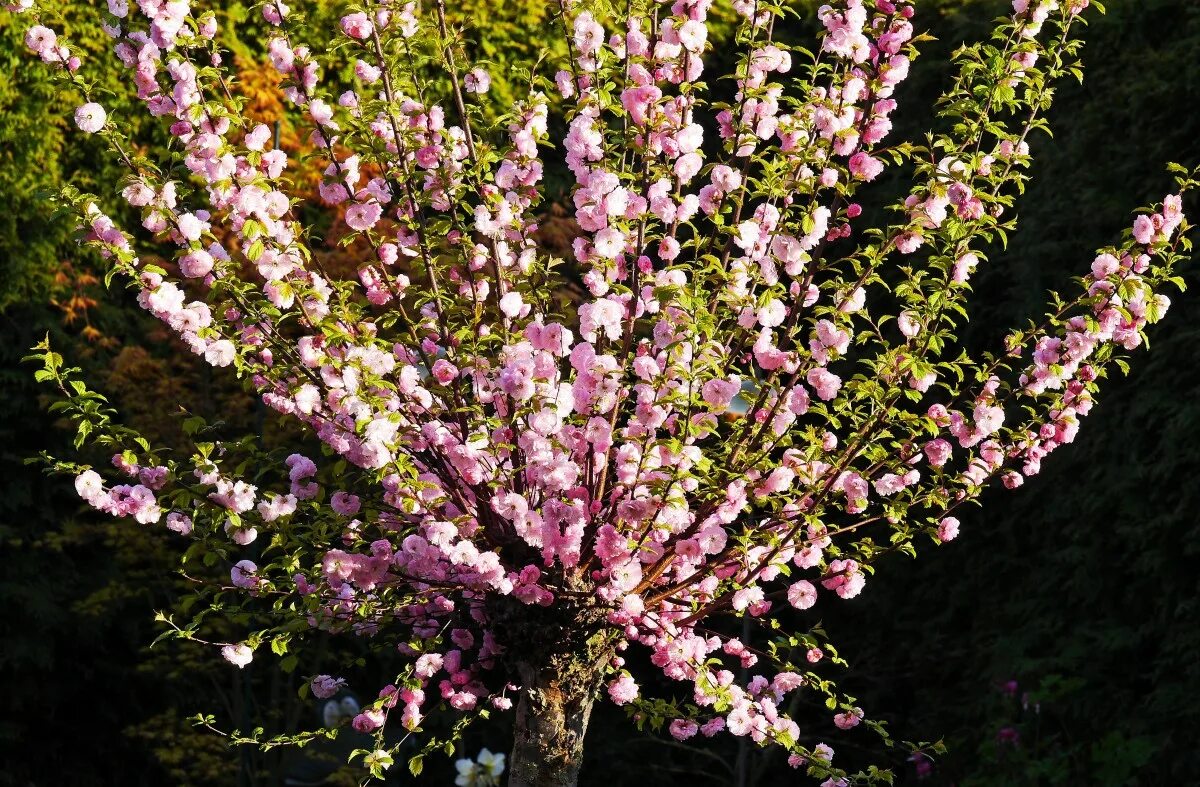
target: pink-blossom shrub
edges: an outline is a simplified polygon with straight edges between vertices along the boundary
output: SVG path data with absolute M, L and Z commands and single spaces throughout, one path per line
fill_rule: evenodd
M 1188 249 L 1181 195 L 1196 183 L 1182 172 L 1178 188 L 1090 261 L 1083 255 L 1078 293 L 1057 298 L 1043 320 L 1009 334 L 1003 346 L 976 357 L 956 345 L 972 278 L 991 245 L 1016 227 L 1010 213 L 1032 163 L 1028 137 L 1043 126 L 1056 82 L 1079 69 L 1077 34 L 1088 0 L 1017 0 L 989 43 L 962 48 L 938 124 L 949 129 L 918 143 L 889 138 L 918 42 L 912 2 L 837 0 L 817 11 L 823 31 L 812 53 L 773 38 L 780 11 L 765 3 L 738 0 L 736 95 L 727 106 L 708 101 L 704 55 L 712 0 L 562 4 L 571 61 L 540 76 L 497 128 L 481 127 L 477 103 L 500 75 L 467 61 L 439 2 L 356 2 L 320 54 L 293 42 L 301 13 L 278 0 L 260 6 L 275 31 L 265 55 L 284 79 L 281 89 L 322 157 L 321 205 L 366 249 L 355 278 L 324 271 L 314 254 L 312 228 L 291 200 L 287 157 L 244 113 L 216 42 L 216 21 L 189 1 L 109 3 L 114 51 L 148 113 L 161 118 L 176 141 L 177 156 L 150 162 L 135 153 L 66 40 L 32 16 L 26 44 L 86 100 L 74 112 L 80 131 L 98 135 L 129 168 L 121 196 L 142 215 L 142 228 L 119 228 L 94 199 L 69 189 L 61 198 L 78 214 L 86 240 L 136 292 L 142 306 L 213 366 L 239 374 L 268 407 L 310 429 L 313 450 L 282 456 L 258 453 L 251 442 L 197 442 L 168 454 L 113 424 L 97 397 L 43 347 L 43 376 L 67 395 L 81 436 L 115 448 L 117 473 L 58 463 L 91 507 L 209 544 L 229 567 L 225 596 L 270 616 L 245 642 L 209 644 L 237 668 L 266 646 L 281 655 L 295 640 L 341 635 L 365 638 L 404 665 L 351 723 L 377 738 L 366 764 L 378 775 L 398 749 L 384 731 L 422 733 L 424 719 L 439 708 L 468 717 L 516 708 L 517 740 L 509 763 L 514 785 L 551 770 L 569 783 L 577 772 L 581 735 L 553 737 L 542 719 L 557 716 L 567 730 L 585 717 L 598 694 L 681 741 L 729 733 L 786 751 L 824 786 L 880 779 L 878 772 L 846 773 L 810 731 L 865 727 L 887 736 L 827 674 L 840 661 L 810 611 L 866 591 L 883 556 L 957 538 L 961 517 L 992 481 L 1013 489 L 1074 437 L 1101 381 L 1170 306 L 1164 288 Z M 577 233 L 568 264 L 537 241 L 545 171 L 559 155 L 572 177 Z M 886 223 L 865 225 L 862 203 L 889 169 L 900 169 L 912 182 Z M 645 697 L 623 654 L 634 648 L 679 689 L 674 699 Z M 829 712 L 823 729 L 785 710 L 793 692 L 812 694 Z M 154 243 L 175 248 L 168 268 L 144 262 L 137 249 Z M 731 618 L 765 624 L 752 646 L 729 632 Z M 310 679 L 316 697 L 332 697 L 345 682 L 326 673 Z M 352 67 L 356 86 L 334 95 L 331 65 Z M 449 86 L 441 91 L 416 64 L 443 64 Z M 204 642 L 202 630 L 168 621 L 176 635 Z M 563 116 L 563 139 L 549 139 L 549 117 Z

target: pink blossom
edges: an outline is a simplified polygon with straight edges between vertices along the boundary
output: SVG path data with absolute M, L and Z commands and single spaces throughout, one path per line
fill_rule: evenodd
M 555 82 L 560 94 L 564 98 L 570 98 L 574 95 L 575 89 L 572 74 L 568 71 L 563 70 L 556 73 L 555 78 Z
M 954 517 L 945 517 L 940 522 L 938 528 L 938 539 L 943 543 L 948 542 L 956 538 L 959 532 L 960 523 L 958 519 Z
M 1106 253 L 1096 257 L 1091 266 L 1092 275 L 1097 279 L 1104 279 L 1116 273 L 1120 269 L 1120 264 L 1116 257 Z
M 365 231 L 374 226 L 379 220 L 382 214 L 382 208 L 378 203 L 372 202 L 356 203 L 347 209 L 345 219 L 348 226 L 357 231 Z
M 41 25 L 33 25 L 26 32 L 24 41 L 27 48 L 46 59 L 46 53 L 54 50 L 57 44 L 57 37 L 55 32 L 51 29 Z
M 258 124 L 251 131 L 247 133 L 243 141 L 248 150 L 257 151 L 263 150 L 266 144 L 271 139 L 271 131 L 269 127 L 264 124 Z
M 699 726 L 696 722 L 685 719 L 674 719 L 669 726 L 669 732 L 676 740 L 683 741 L 695 736 L 699 730 Z
M 849 599 L 858 595 L 865 584 L 865 576 L 859 569 L 859 565 L 856 561 L 849 559 L 839 559 L 831 562 L 829 566 L 829 575 L 822 581 L 822 585 L 827 589 L 835 591 L 840 598 Z
M 576 16 L 574 24 L 574 43 L 580 54 L 586 56 L 595 53 L 603 40 L 604 33 L 603 29 L 595 20 L 589 11 L 583 11 Z
M 836 397 L 841 387 L 842 381 L 838 376 L 831 373 L 826 369 L 818 367 L 809 371 L 806 377 L 807 382 L 816 392 L 818 397 L 824 401 L 829 401 Z
M 254 575 L 257 571 L 257 565 L 253 562 L 249 560 L 240 560 L 231 570 L 231 580 L 234 586 L 245 589 L 249 589 L 255 587 L 258 583 L 258 578 Z
M 626 237 L 621 231 L 615 228 L 610 227 L 603 230 L 596 235 L 593 245 L 594 252 L 603 259 L 613 259 L 625 249 Z
M 190 252 L 179 259 L 180 272 L 187 278 L 201 278 L 208 275 L 213 270 L 214 262 L 212 255 L 202 249 L 198 249 Z
M 924 242 L 924 237 L 920 232 L 914 231 L 910 231 L 901 234 L 896 240 L 896 247 L 901 253 L 910 254 L 916 251 Z
M 729 713 L 726 718 L 726 727 L 732 735 L 740 737 L 748 735 L 753 727 L 753 719 L 750 714 L 748 708 L 742 705 L 736 705 Z
M 869 182 L 874 180 L 883 172 L 884 166 L 881 161 L 861 151 L 852 156 L 849 162 L 849 168 L 852 175 L 857 179 Z
M 233 363 L 237 351 L 231 341 L 223 339 L 214 342 L 207 347 L 204 351 L 204 356 L 206 361 L 213 366 L 222 367 L 228 366 Z
M 354 71 L 355 75 L 364 82 L 368 84 L 372 84 L 379 80 L 382 74 L 382 70 L 378 67 L 366 62 L 367 61 L 359 60 L 355 63 Z
M 318 125 L 336 130 L 338 126 L 333 121 L 333 108 L 328 103 L 321 99 L 313 99 L 309 104 L 309 113 L 312 118 Z
M 417 659 L 414 671 L 416 675 L 425 678 L 430 678 L 442 668 L 443 663 L 443 659 L 440 654 L 432 653 L 424 654 Z
M 490 87 L 491 79 L 487 71 L 481 68 L 474 68 L 468 72 L 464 77 L 464 88 L 467 92 L 479 94 L 487 93 Z
M 338 693 L 344 686 L 346 682 L 343 678 L 334 678 L 328 675 L 323 674 L 313 677 L 309 684 L 313 695 L 319 699 L 327 699 Z
M 863 717 L 863 711 L 859 708 L 854 708 L 850 710 L 834 715 L 834 723 L 839 729 L 848 730 L 858 726 Z
M 914 338 L 921 332 L 921 321 L 919 317 L 915 312 L 909 311 L 905 311 L 898 316 L 897 324 L 902 334 L 907 338 Z
M 727 409 L 734 397 L 741 391 L 741 378 L 735 377 L 730 379 L 715 379 L 705 382 L 702 388 L 702 398 L 717 411 Z
M 776 327 L 782 324 L 787 313 L 787 309 L 784 303 L 778 299 L 771 299 L 768 303 L 758 310 L 757 317 L 759 324 L 765 327 Z
M 184 213 L 177 216 L 176 221 L 179 233 L 187 240 L 192 241 L 198 241 L 203 233 L 209 228 L 209 224 L 194 213 Z
M 678 32 L 679 41 L 684 48 L 692 52 L 699 52 L 703 50 L 707 37 L 707 28 L 702 21 L 691 19 L 683 23 Z
M 373 26 L 371 20 L 365 13 L 357 12 L 342 17 L 340 24 L 343 31 L 352 38 L 361 40 L 370 37 L 373 31 Z
M 354 717 L 351 724 L 354 729 L 361 733 L 370 733 L 383 726 L 386 720 L 386 716 L 382 710 L 373 708 L 368 708 Z
M 253 661 L 253 653 L 250 647 L 244 644 L 225 644 L 221 650 L 222 656 L 229 662 L 239 668 L 243 668 Z
M 457 377 L 458 373 L 458 369 L 451 363 L 445 359 L 439 359 L 433 363 L 432 372 L 435 379 L 443 385 L 447 385 Z
M 952 280 L 954 283 L 961 284 L 966 282 L 978 264 L 978 256 L 972 253 L 968 253 L 959 257 L 956 261 L 953 269 Z
M 817 600 L 817 591 L 815 586 L 811 583 L 805 580 L 798 580 L 789 587 L 787 592 L 788 602 L 794 607 L 798 609 L 804 610 L 812 608 L 815 604 Z
M 931 441 L 924 446 L 923 450 L 930 464 L 935 467 L 940 467 L 944 465 L 949 458 L 953 449 L 951 444 L 947 441 L 940 438 Z
M 638 685 L 628 673 L 622 673 L 618 678 L 608 684 L 608 693 L 612 701 L 618 705 L 623 705 L 636 699 L 639 692 Z
M 1153 222 L 1149 216 L 1143 215 L 1138 215 L 1135 221 L 1133 229 L 1133 234 L 1136 241 L 1143 245 L 1148 245 L 1152 243 L 1156 234 L 1156 230 Z
M 344 491 L 338 491 L 331 496 L 330 503 L 331 507 L 337 513 L 342 516 L 353 516 L 359 512 L 361 505 L 360 498 Z
M 188 535 L 192 532 L 193 526 L 192 520 L 185 515 L 178 512 L 172 512 L 167 515 L 166 524 L 167 528 L 182 535 Z
M 104 126 L 108 116 L 102 106 L 94 102 L 88 102 L 77 108 L 75 112 L 75 123 L 83 132 L 91 134 L 100 131 Z
M 99 474 L 92 470 L 86 470 L 77 476 L 75 483 L 75 488 L 80 497 L 84 500 L 90 503 L 99 499 L 103 496 L 104 492 L 103 480 Z
M 524 304 L 522 297 L 518 292 L 512 291 L 505 294 L 500 300 L 500 309 L 508 318 L 516 318 L 521 314 Z

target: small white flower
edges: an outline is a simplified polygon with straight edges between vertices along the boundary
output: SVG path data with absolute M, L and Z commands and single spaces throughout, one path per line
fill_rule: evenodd
M 455 783 L 458 787 L 497 787 L 499 783 L 499 778 L 504 772 L 506 755 L 492 753 L 489 749 L 483 748 L 479 753 L 475 761 L 465 758 L 457 760 L 455 764 L 458 774 Z
M 225 659 L 239 668 L 243 668 L 253 660 L 253 653 L 250 647 L 244 644 L 228 644 L 222 647 L 222 655 Z
M 495 754 L 484 748 L 480 752 L 477 758 L 480 768 L 490 779 L 497 780 L 502 775 L 505 769 L 505 764 L 506 756 L 502 753 Z
M 464 758 L 456 761 L 455 766 L 458 772 L 455 782 L 456 787 L 477 787 L 478 783 L 479 770 L 477 764 L 472 760 Z
M 94 102 L 89 102 L 78 107 L 75 113 L 75 121 L 78 127 L 83 131 L 90 134 L 100 131 L 103 127 L 107 119 L 106 113 L 102 106 Z
M 393 759 L 387 751 L 383 750 L 375 750 L 369 754 L 364 758 L 364 762 L 370 770 L 387 770 L 393 763 Z

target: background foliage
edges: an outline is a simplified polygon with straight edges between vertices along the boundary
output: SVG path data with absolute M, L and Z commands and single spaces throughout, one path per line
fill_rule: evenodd
M 913 562 L 895 558 L 859 600 L 842 606 L 826 622 L 853 667 L 842 684 L 905 739 L 946 738 L 950 748 L 925 783 L 971 785 L 1125 785 L 1191 783 L 1200 766 L 1195 740 L 1200 732 L 1200 627 L 1198 621 L 1200 473 L 1200 367 L 1193 361 L 1200 336 L 1200 304 L 1189 294 L 1129 379 L 1113 385 L 1071 450 L 1060 453 L 1018 493 L 994 492 L 981 510 L 964 517 L 964 537 Z M 180 427 L 174 407 L 222 420 L 231 433 L 259 431 L 270 440 L 292 440 L 288 431 L 268 422 L 236 385 L 174 350 L 121 291 L 103 292 L 91 263 L 75 251 L 70 228 L 49 215 L 39 201 L 64 180 L 104 195 L 118 179 L 115 168 L 65 124 L 64 104 L 23 50 L 21 26 L 0 15 L 0 288 L 0 384 L 4 408 L 0 423 L 0 547 L 5 557 L 0 575 L 0 673 L 8 677 L 0 723 L 0 785 L 277 785 L 285 772 L 333 770 L 289 755 L 228 751 L 219 738 L 191 727 L 189 714 L 220 710 L 231 725 L 269 724 L 293 728 L 319 725 L 319 711 L 293 691 L 306 667 L 297 663 L 291 682 L 270 664 L 237 673 L 176 645 L 151 650 L 153 610 L 170 608 L 187 582 L 169 573 L 177 549 L 162 531 L 97 518 L 83 510 L 62 480 L 44 478 L 22 460 L 45 449 L 62 453 L 70 439 L 45 413 L 21 355 L 46 333 L 144 435 L 169 443 Z M 1171 182 L 1158 162 L 1200 163 L 1200 117 L 1190 107 L 1200 89 L 1200 7 L 1190 0 L 1113 0 L 1088 33 L 1086 83 L 1064 87 L 1051 117 L 1057 138 L 1036 140 L 1034 179 L 1021 209 L 1021 231 L 978 279 L 971 341 L 994 341 L 988 326 L 1019 323 L 1123 225 L 1129 208 L 1158 197 Z M 630 731 L 606 705 L 592 722 L 584 784 L 735 784 L 740 769 L 749 784 L 791 783 L 777 758 L 750 754 L 741 767 L 734 742 L 702 751 Z M 903 89 L 898 134 L 923 134 L 954 46 L 984 36 L 1001 0 L 934 0 L 919 21 L 936 36 Z M 472 0 L 457 5 L 470 39 L 498 76 L 511 76 L 556 36 L 548 3 Z M 233 2 L 222 7 L 244 82 L 259 92 L 253 110 L 268 123 L 279 116 L 271 74 L 252 57 L 263 33 L 248 8 Z M 64 24 L 76 44 L 98 51 L 105 45 L 87 2 L 64 2 Z M 501 722 L 469 733 L 464 753 L 507 746 Z M 548 244 L 571 233 L 552 206 L 544 230 Z M 449 763 L 430 763 L 424 783 L 450 784 Z M 296 149 L 300 138 L 283 124 L 283 145 Z M 914 764 L 900 764 L 903 782 L 918 781 Z M 510 87 L 500 77 L 494 95 L 501 106 Z M 362 661 L 363 678 L 384 667 Z

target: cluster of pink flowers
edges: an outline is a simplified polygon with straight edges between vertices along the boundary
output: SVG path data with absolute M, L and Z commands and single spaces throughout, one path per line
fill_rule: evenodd
M 57 34 L 53 30 L 42 25 L 34 25 L 27 30 L 24 41 L 27 47 L 41 58 L 43 62 L 58 64 L 72 72 L 77 71 L 81 64 L 79 58 L 71 54 L 69 48 L 59 42 Z
M 1061 406 L 1052 409 L 1036 431 L 1030 429 L 1008 451 L 1022 462 L 1020 474 L 1014 470 L 1003 475 L 1004 484 L 1011 488 L 1020 484 L 1020 476 L 1038 474 L 1043 459 L 1056 448 L 1073 441 L 1081 419 L 1091 411 L 1094 401 L 1088 385 L 1097 379 L 1098 371 L 1089 361 L 1103 349 L 1117 347 L 1132 351 L 1141 345 L 1143 328 L 1165 317 L 1171 300 L 1142 276 L 1149 272 L 1154 251 L 1169 243 L 1183 220 L 1181 195 L 1169 195 L 1163 200 L 1161 212 L 1138 216 L 1132 229 L 1135 246 L 1117 255 L 1102 253 L 1093 260 L 1090 274 L 1083 278 L 1091 313 L 1067 318 L 1060 336 L 1044 336 L 1035 343 L 1031 365 L 1019 379 L 1023 394 L 1037 394 L 1047 391 L 1062 391 Z
M 122 454 L 113 456 L 113 465 L 123 474 L 132 478 L 137 483 L 113 485 L 106 489 L 103 478 L 94 470 L 84 470 L 75 478 L 75 488 L 80 497 L 94 508 L 118 517 L 129 517 L 142 524 L 152 524 L 161 520 L 163 512 L 154 494 L 168 485 L 169 468 L 162 466 L 139 466 L 126 460 Z

